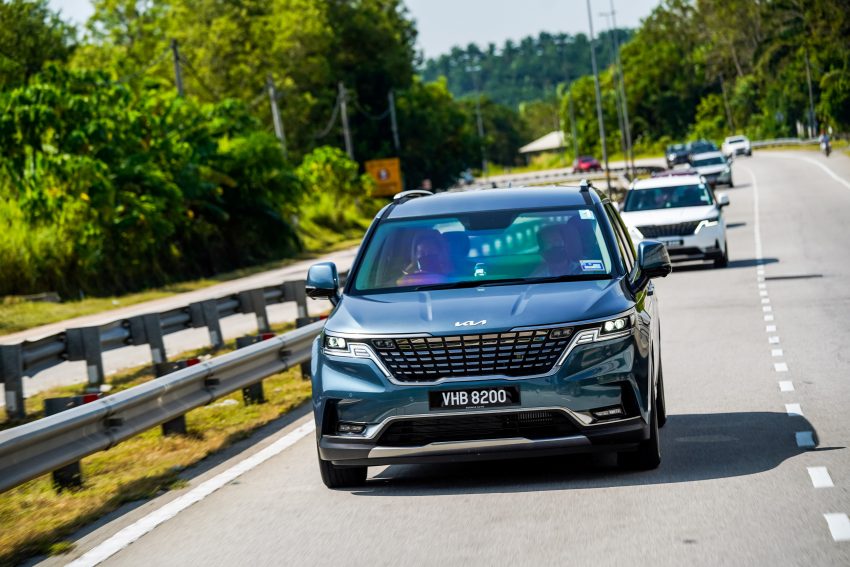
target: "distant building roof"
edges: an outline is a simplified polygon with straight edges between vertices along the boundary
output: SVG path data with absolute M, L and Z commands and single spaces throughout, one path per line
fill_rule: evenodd
M 564 132 L 560 131 L 553 131 L 545 135 L 520 148 L 519 153 L 523 154 L 547 151 L 553 151 L 563 149 L 565 146 Z

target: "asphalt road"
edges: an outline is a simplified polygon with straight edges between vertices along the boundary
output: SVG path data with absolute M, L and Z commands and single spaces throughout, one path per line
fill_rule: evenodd
M 850 565 L 850 414 L 850 348 L 850 221 L 850 159 L 836 154 L 828 160 L 814 153 L 758 152 L 755 157 L 736 161 L 727 217 L 731 258 L 728 269 L 682 268 L 658 283 L 662 314 L 662 353 L 669 421 L 661 433 L 663 462 L 655 472 L 620 472 L 606 458 L 562 458 L 441 466 L 393 466 L 370 469 L 370 481 L 359 490 L 327 490 L 319 480 L 309 416 L 303 416 L 234 457 L 192 478 L 186 488 L 117 515 L 109 523 L 80 537 L 72 554 L 46 562 L 119 565 L 495 565 Z M 810 436 L 817 447 L 803 447 Z

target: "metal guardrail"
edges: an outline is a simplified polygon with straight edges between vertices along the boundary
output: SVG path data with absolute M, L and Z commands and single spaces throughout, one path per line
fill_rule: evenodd
M 308 317 L 304 281 L 288 281 L 279 285 L 243 291 L 214 299 L 196 302 L 163 312 L 140 315 L 95 326 L 74 328 L 35 340 L 0 346 L 0 378 L 5 394 L 6 412 L 9 419 L 19 419 L 25 417 L 23 378 L 68 361 L 86 361 L 87 387 L 90 391 L 98 391 L 104 382 L 103 353 L 128 346 L 149 344 L 153 363 L 158 364 L 168 361 L 163 337 L 190 328 L 207 327 L 211 344 L 218 349 L 224 342 L 219 319 L 238 314 L 255 314 L 259 333 L 268 333 L 270 329 L 266 308 L 270 304 L 292 302 L 297 303 L 297 318 Z
M 818 138 L 800 139 L 802 138 L 779 138 L 779 139 L 751 141 L 751 148 L 763 148 L 790 145 L 805 145 L 818 144 L 819 142 Z
M 77 461 L 93 453 L 105 450 L 129 438 L 168 421 L 178 418 L 187 412 L 311 359 L 311 344 L 325 323 L 320 321 L 287 333 L 178 371 L 155 380 L 39 420 L 0 432 L 0 492 Z

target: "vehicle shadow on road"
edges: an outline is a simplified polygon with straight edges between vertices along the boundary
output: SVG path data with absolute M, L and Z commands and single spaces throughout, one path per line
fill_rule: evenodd
M 464 494 L 584 489 L 677 483 L 726 478 L 756 474 L 774 469 L 786 460 L 807 451 L 796 444 L 796 432 L 812 431 L 817 444 L 817 435 L 811 424 L 803 417 L 790 417 L 785 413 L 763 412 L 670 415 L 666 426 L 661 430 L 662 464 L 658 469 L 651 471 L 630 471 L 618 469 L 614 454 L 570 455 L 541 458 L 426 465 L 391 465 L 372 477 L 363 488 L 353 491 L 354 495 L 373 496 Z M 816 450 L 832 450 L 845 449 L 827 447 Z
M 766 265 L 779 263 L 779 259 L 775 258 L 765 258 L 760 260 L 756 259 L 746 259 L 730 260 L 726 268 L 721 269 L 731 269 L 755 267 L 761 265 Z M 691 263 L 674 264 L 672 273 L 718 269 L 722 268 L 715 268 L 713 263 L 709 262 L 689 262 Z

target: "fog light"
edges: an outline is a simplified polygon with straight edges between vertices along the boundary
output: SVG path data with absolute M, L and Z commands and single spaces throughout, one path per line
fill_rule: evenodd
M 343 434 L 361 434 L 365 429 L 365 424 L 361 424 L 348 422 L 339 422 L 337 429 L 338 433 Z
M 602 419 L 608 419 L 623 416 L 624 412 L 622 406 L 614 406 L 612 407 L 604 408 L 597 410 L 593 410 L 591 413 L 596 417 Z

